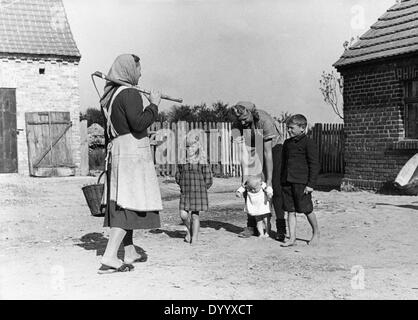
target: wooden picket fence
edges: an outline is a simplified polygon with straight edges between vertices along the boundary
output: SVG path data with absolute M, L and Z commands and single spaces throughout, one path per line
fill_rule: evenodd
M 344 124 L 328 123 L 316 123 L 316 124 L 308 126 L 307 136 L 313 139 L 318 147 L 320 164 L 321 164 L 321 173 L 344 173 Z M 285 140 L 288 136 L 285 123 L 275 123 L 279 131 Z
M 308 134 L 317 144 L 319 151 L 319 158 L 321 166 L 321 173 L 337 173 L 344 174 L 344 135 L 343 124 L 324 124 L 318 123 L 309 129 Z
M 182 121 L 175 123 L 155 123 L 150 127 L 149 132 L 154 133 L 151 145 L 158 174 L 164 176 L 174 176 L 177 168 L 176 164 L 186 159 L 185 148 L 180 146 L 185 146 L 185 141 L 186 135 L 194 129 L 205 149 L 206 155 L 215 176 L 224 176 L 237 177 L 241 176 L 240 155 L 240 148 L 237 142 L 233 137 L 233 133 L 231 127 L 231 123 L 199 122 L 186 122 Z M 344 173 L 344 136 L 342 124 L 316 124 L 308 129 L 308 136 L 315 140 L 318 146 L 322 173 Z M 284 124 L 276 123 L 277 127 L 285 139 L 287 137 L 287 132 Z

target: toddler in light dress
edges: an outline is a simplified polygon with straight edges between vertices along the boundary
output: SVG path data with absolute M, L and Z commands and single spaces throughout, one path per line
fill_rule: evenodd
M 239 188 L 236 193 L 236 197 L 245 197 L 245 212 L 250 215 L 255 217 L 257 224 L 257 229 L 259 234 L 259 238 L 269 238 L 269 228 L 268 219 L 271 213 L 270 206 L 270 199 L 268 195 L 266 183 L 262 181 L 261 177 L 257 176 L 250 176 L 244 184 L 244 185 Z

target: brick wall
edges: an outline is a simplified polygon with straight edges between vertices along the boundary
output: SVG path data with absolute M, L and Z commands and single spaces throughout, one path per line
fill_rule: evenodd
M 25 113 L 28 112 L 51 111 L 62 112 L 70 112 L 72 124 L 72 139 L 71 143 L 74 164 L 77 166 L 76 175 L 80 175 L 80 128 L 79 119 L 80 107 L 79 84 L 79 69 L 77 61 L 67 62 L 48 61 L 24 59 L 25 60 L 1 58 L 0 61 L 0 87 L 9 88 L 16 88 L 16 96 L 17 128 L 25 130 L 18 135 L 18 172 L 25 175 L 29 174 L 28 154 L 26 138 Z M 38 73 L 40 68 L 45 68 L 45 74 Z
M 338 71 L 344 78 L 344 116 L 346 140 L 345 150 L 346 170 L 343 185 L 350 185 L 366 189 L 378 189 L 386 183 L 394 180 L 399 171 L 409 158 L 417 152 L 417 148 L 401 148 L 396 144 L 405 139 L 404 118 L 404 106 L 403 102 L 404 88 L 403 81 L 412 79 L 417 76 L 418 64 L 418 58 L 407 58 L 359 66 Z

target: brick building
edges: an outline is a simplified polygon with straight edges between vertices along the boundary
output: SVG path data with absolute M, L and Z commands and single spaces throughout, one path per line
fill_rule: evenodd
M 404 0 L 394 5 L 384 14 L 377 21 L 355 44 L 346 50 L 342 56 L 334 65 L 343 78 L 344 116 L 346 138 L 345 147 L 346 171 L 342 187 L 353 186 L 365 189 L 373 189 L 378 190 L 395 179 L 399 171 L 411 156 L 417 153 L 418 147 L 418 0 Z
M 72 162 L 74 174 L 80 174 L 80 132 L 79 119 L 80 107 L 79 84 L 79 63 L 81 56 L 72 35 L 63 4 L 61 0 L 26 0 L 8 1 L 0 0 L 0 101 L 1 105 L 0 114 L 0 173 L 11 173 L 16 172 L 27 175 L 30 171 L 28 152 L 29 146 L 27 139 L 27 112 L 43 112 L 47 116 L 52 112 L 67 114 L 70 126 L 68 142 L 70 153 L 69 158 Z

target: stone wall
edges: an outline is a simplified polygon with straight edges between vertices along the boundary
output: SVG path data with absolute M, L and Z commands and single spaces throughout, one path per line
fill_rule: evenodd
M 80 105 L 79 82 L 79 70 L 78 61 L 65 62 L 53 61 L 25 58 L 21 60 L 17 59 L 11 59 L 7 58 L 0 58 L 0 87 L 7 88 L 16 88 L 17 129 L 24 129 L 18 136 L 18 172 L 25 175 L 29 174 L 28 154 L 26 138 L 25 113 L 30 112 L 52 111 L 55 112 L 70 112 L 72 124 L 72 138 L 71 145 L 73 156 L 73 162 L 77 167 L 76 174 L 80 175 L 80 127 L 79 123 Z M 40 74 L 40 69 L 44 69 L 44 74 Z

